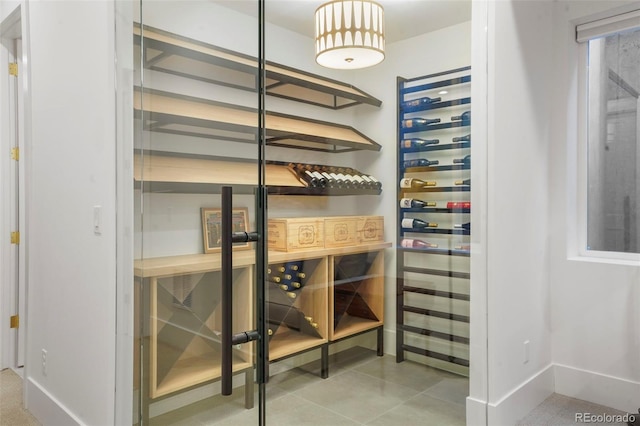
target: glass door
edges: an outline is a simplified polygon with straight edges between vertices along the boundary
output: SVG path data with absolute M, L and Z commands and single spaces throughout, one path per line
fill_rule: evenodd
M 134 178 L 136 205 L 135 271 L 136 321 L 137 328 L 134 365 L 135 391 L 134 424 L 202 424 L 213 418 L 219 421 L 240 413 L 250 413 L 252 425 L 258 422 L 256 376 L 259 309 L 254 308 L 260 295 L 256 283 L 263 281 L 259 238 L 261 184 L 259 140 L 260 132 L 259 70 L 258 1 L 243 2 L 254 16 L 230 11 L 215 1 L 142 1 L 134 3 L 134 16 L 131 31 L 135 69 L 133 93 L 134 133 Z
M 411 15 L 425 13 L 422 5 L 407 1 L 390 26 L 385 62 L 358 70 L 321 66 L 314 48 L 335 43 L 335 25 L 359 26 L 365 21 L 376 28 L 377 55 L 384 45 L 382 12 L 375 3 L 354 1 L 323 3 L 273 0 L 134 1 L 132 26 L 134 67 L 132 98 L 134 122 L 135 260 L 134 424 L 216 424 L 465 424 L 465 403 L 469 393 L 470 251 L 470 38 L 471 3 L 457 2 L 445 13 L 458 18 L 450 27 L 393 35 Z M 403 130 L 404 121 L 425 117 L 456 125 Z M 414 41 L 432 50 L 430 57 L 416 57 Z M 430 185 L 402 187 L 407 178 L 415 183 L 437 181 L 437 192 Z M 314 26 L 320 26 L 325 36 L 314 40 Z M 410 141 L 432 141 L 427 150 Z M 424 210 L 410 201 L 428 200 Z M 447 59 L 441 64 L 428 59 L 439 55 Z M 347 56 L 342 65 L 359 60 Z

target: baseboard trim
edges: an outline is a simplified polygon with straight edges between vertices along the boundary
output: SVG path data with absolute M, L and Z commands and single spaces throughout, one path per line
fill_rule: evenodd
M 27 378 L 26 383 L 25 407 L 30 411 L 43 426 L 75 426 L 84 424 L 75 416 L 61 403 L 47 391 L 31 378 Z
M 553 366 L 551 363 L 498 401 L 494 403 L 489 403 L 487 411 L 487 424 L 498 426 L 510 426 L 515 424 L 541 403 L 554 392 L 554 371 Z
M 554 364 L 556 387 L 556 393 L 598 404 L 631 413 L 637 413 L 640 406 L 640 383 L 602 374 L 565 365 Z
M 466 397 L 466 425 L 473 426 L 487 426 L 487 402 L 483 400 L 479 400 L 471 397 Z

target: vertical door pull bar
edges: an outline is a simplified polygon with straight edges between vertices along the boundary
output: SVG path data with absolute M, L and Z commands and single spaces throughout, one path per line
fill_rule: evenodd
M 222 395 L 232 395 L 232 319 L 233 317 L 232 306 L 233 299 L 232 294 L 232 276 L 233 272 L 232 259 L 232 187 L 228 186 L 222 186 L 221 213 L 221 277 L 222 281 L 221 292 L 221 304 L 222 322 L 221 339 L 222 349 L 221 360 L 222 364 L 221 369 L 221 391 Z
M 222 353 L 221 358 L 221 381 L 222 395 L 232 395 L 232 383 L 233 345 L 246 343 L 260 338 L 259 332 L 255 330 L 241 332 L 235 335 L 232 334 L 233 314 L 232 306 L 233 302 L 233 294 L 232 289 L 233 285 L 232 242 L 254 242 L 259 240 L 259 234 L 255 232 L 233 232 L 232 208 L 233 204 L 232 195 L 232 187 L 228 186 L 222 186 L 221 231 L 221 277 L 222 281 L 221 290 L 221 311 L 222 315 L 221 336 Z

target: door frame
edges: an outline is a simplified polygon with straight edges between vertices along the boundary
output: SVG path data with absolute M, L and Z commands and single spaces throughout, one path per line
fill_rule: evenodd
M 0 304 L 0 318 L 3 324 L 8 324 L 8 317 L 17 313 L 23 318 L 17 332 L 5 326 L 0 327 L 0 368 L 15 368 L 25 364 L 24 359 L 26 344 L 26 289 L 27 285 L 26 268 L 26 162 L 25 160 L 27 135 L 26 116 L 28 70 L 22 66 L 26 61 L 26 51 L 23 47 L 23 7 L 19 6 L 0 23 L 0 62 L 3 64 L 0 69 L 1 92 L 6 93 L 8 101 L 0 105 L 1 116 L 0 153 L 0 174 L 3 184 L 0 188 L 0 198 L 5 209 L 0 214 L 0 263 L 2 282 L 0 289 L 2 300 Z M 15 248 L 10 242 L 9 236 L 17 224 L 21 229 L 21 243 Z M 10 80 L 8 65 L 11 60 L 18 63 L 19 73 L 14 85 Z M 18 164 L 18 174 L 9 153 L 16 143 L 22 156 Z M 15 206 L 16 196 L 18 201 L 15 220 L 13 220 L 11 210 Z

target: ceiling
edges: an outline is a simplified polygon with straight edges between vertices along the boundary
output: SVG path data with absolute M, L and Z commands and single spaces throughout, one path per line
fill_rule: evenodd
M 471 20 L 471 0 L 377 0 L 385 9 L 386 39 L 387 44 L 413 37 L 422 34 L 463 22 Z M 317 7 L 327 2 L 327 0 L 266 0 L 266 18 L 267 22 L 283 27 L 314 39 L 314 13 Z M 257 6 L 255 1 L 238 0 L 219 0 L 215 3 L 251 16 L 257 16 Z

